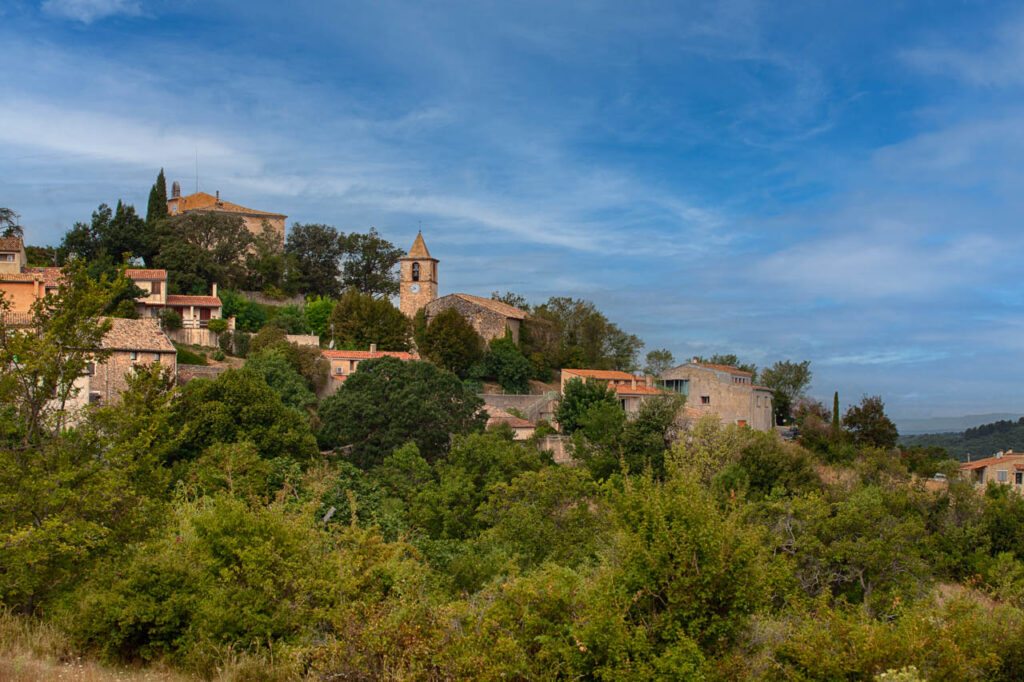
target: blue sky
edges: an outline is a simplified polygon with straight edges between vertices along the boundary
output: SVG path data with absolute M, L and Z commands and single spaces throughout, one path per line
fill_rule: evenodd
M 0 5 L 0 204 L 21 212 L 29 243 L 56 243 L 73 221 L 86 219 L 98 203 L 126 199 L 142 209 L 158 168 L 192 191 L 198 154 L 200 188 L 253 208 L 287 213 L 290 221 L 330 223 L 347 232 L 376 228 L 401 247 L 410 244 L 420 221 L 431 253 L 441 259 L 441 292 L 515 290 L 537 303 L 557 294 L 591 299 L 616 323 L 677 358 L 730 351 L 763 367 L 778 359 L 812 360 L 813 394 L 827 401 L 837 389 L 844 404 L 878 393 L 896 418 L 1024 411 L 1020 369 L 1024 353 L 1020 260 L 1024 250 L 1024 11 L 1018 3 L 944 2 L 408 2 L 228 2 L 188 0 L 13 0 Z

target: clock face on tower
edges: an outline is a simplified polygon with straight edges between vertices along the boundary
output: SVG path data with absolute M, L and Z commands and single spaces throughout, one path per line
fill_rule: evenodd
M 420 285 L 415 283 L 410 286 L 410 291 L 415 294 L 415 293 L 419 293 L 420 289 Z

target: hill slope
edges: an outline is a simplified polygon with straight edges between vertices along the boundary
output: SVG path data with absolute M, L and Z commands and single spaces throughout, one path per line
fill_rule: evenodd
M 900 439 L 901 444 L 908 446 L 939 446 L 945 448 L 952 455 L 962 460 L 966 459 L 968 454 L 973 458 L 989 456 L 1000 450 L 1024 451 L 1024 416 L 1016 421 L 1002 420 L 968 429 L 960 433 L 939 433 L 905 436 Z

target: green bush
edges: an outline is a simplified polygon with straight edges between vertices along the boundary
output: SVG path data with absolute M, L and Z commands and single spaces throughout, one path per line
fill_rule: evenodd
M 233 337 L 232 332 L 224 331 L 218 335 L 218 345 L 221 351 L 227 354 L 231 354 L 233 350 L 232 343 Z
M 219 335 L 228 329 L 228 321 L 225 319 L 211 319 L 208 323 L 208 329 L 212 332 Z
M 182 316 L 172 309 L 166 308 L 159 312 L 159 318 L 163 327 L 169 331 L 174 331 L 182 328 Z
M 244 358 L 248 355 L 250 346 L 251 335 L 244 331 L 236 329 L 232 336 L 232 343 L 234 351 L 234 356 Z

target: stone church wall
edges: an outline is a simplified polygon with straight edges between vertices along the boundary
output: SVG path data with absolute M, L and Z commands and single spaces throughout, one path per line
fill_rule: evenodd
M 427 314 L 428 322 L 445 310 L 453 308 L 474 327 L 478 334 L 488 343 L 495 338 L 501 338 L 505 336 L 506 327 L 510 329 L 515 343 L 519 342 L 520 320 L 512 319 L 493 311 L 454 295 L 449 295 L 431 302 L 427 306 Z

